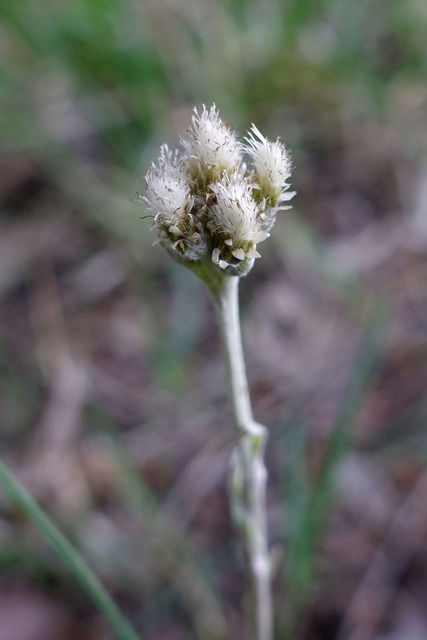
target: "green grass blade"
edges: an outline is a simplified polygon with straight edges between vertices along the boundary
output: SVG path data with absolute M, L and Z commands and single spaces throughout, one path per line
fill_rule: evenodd
M 0 460 L 0 481 L 9 497 L 29 518 L 35 522 L 55 550 L 80 584 L 110 624 L 119 640 L 139 640 L 138 636 L 123 616 L 110 596 L 94 573 L 49 517 L 40 507 L 21 484 L 17 481 L 4 464 Z
M 316 581 L 315 568 L 316 550 L 334 499 L 333 485 L 334 475 L 340 462 L 351 448 L 354 421 L 363 400 L 365 391 L 379 362 L 382 350 L 382 338 L 387 318 L 386 309 L 381 303 L 377 303 L 368 321 L 364 340 L 336 422 L 326 449 L 321 470 L 314 483 L 310 481 L 306 460 L 306 434 L 303 426 L 296 418 L 288 424 L 282 435 L 284 448 L 289 460 L 286 481 L 286 492 L 289 509 L 288 516 L 290 523 L 287 542 L 288 559 L 287 580 L 290 598 L 292 605 L 289 609 L 289 615 L 298 617 L 299 611 L 304 609 L 306 600 Z

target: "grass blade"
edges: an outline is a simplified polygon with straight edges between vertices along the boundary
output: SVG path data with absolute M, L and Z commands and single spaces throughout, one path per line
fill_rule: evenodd
M 315 560 L 317 547 L 325 526 L 334 498 L 333 483 L 336 470 L 340 462 L 352 447 L 352 429 L 366 389 L 370 382 L 381 355 L 381 340 L 386 322 L 386 310 L 382 304 L 378 303 L 371 312 L 367 325 L 363 343 L 337 419 L 325 451 L 321 470 L 314 482 L 310 481 L 306 458 L 306 432 L 299 420 L 294 419 L 283 432 L 283 445 L 289 461 L 286 482 L 286 491 L 289 508 L 287 516 L 290 521 L 287 544 L 288 560 L 287 577 L 290 605 L 288 615 L 291 627 L 295 627 L 303 616 L 308 597 L 316 582 Z
M 14 477 L 1 460 L 0 463 L 0 481 L 9 497 L 29 518 L 35 522 L 55 550 L 80 584 L 110 624 L 119 640 L 139 640 L 138 636 L 128 622 L 123 616 L 106 590 L 97 577 L 72 545 L 61 532 L 53 522 L 26 490 Z

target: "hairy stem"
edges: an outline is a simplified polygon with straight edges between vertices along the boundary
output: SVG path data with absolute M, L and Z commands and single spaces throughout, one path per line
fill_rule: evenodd
M 271 575 L 266 512 L 266 492 L 267 472 L 264 462 L 264 451 L 267 434 L 266 428 L 253 420 L 245 367 L 239 318 L 238 291 L 239 277 L 224 276 L 220 286 L 210 288 L 220 327 L 234 422 L 238 437 L 238 443 L 233 452 L 231 462 L 231 505 L 233 517 L 245 540 L 253 578 L 256 604 L 256 618 L 257 640 L 271 640 L 273 631 L 273 614 L 271 588 Z

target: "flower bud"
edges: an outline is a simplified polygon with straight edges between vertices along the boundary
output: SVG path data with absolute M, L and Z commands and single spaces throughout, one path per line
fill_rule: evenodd
M 206 247 L 200 222 L 191 214 L 194 204 L 194 198 L 190 191 L 189 177 L 185 166 L 178 156 L 178 152 L 172 153 L 167 146 L 163 144 L 157 166 L 153 163 L 145 176 L 146 186 L 146 196 L 139 198 L 145 205 L 149 214 L 154 218 L 151 229 L 157 229 L 159 234 L 154 243 L 162 242 L 171 251 L 182 255 L 183 259 L 197 260 L 205 253 Z
M 207 213 L 208 221 L 207 225 L 215 237 L 215 247 L 212 254 L 212 261 L 224 270 L 231 265 L 248 260 L 252 261 L 260 255 L 256 250 L 256 243 L 265 239 L 270 234 L 260 231 L 259 208 L 252 196 L 252 190 L 242 174 L 235 173 L 230 176 L 224 176 L 221 181 L 210 186 L 216 197 L 216 202 Z
M 232 173 L 240 164 L 242 152 L 242 146 L 238 141 L 235 133 L 221 120 L 214 104 L 208 111 L 204 105 L 201 115 L 195 107 L 192 122 L 193 126 L 188 131 L 188 138 L 180 140 L 184 151 L 184 158 L 194 181 L 199 184 L 202 188 L 211 182 L 221 179 L 225 172 Z
M 268 200 L 267 205 L 277 210 L 278 205 L 287 200 L 290 200 L 295 194 L 293 193 L 285 194 L 289 186 L 286 182 L 291 173 L 291 164 L 289 155 L 284 145 L 277 140 L 274 142 L 269 140 L 263 136 L 254 124 L 252 124 L 251 131 L 246 139 L 248 143 L 245 148 L 245 150 L 251 158 L 253 163 L 255 172 L 252 176 L 253 186 L 254 190 L 258 191 L 258 199 L 264 198 Z

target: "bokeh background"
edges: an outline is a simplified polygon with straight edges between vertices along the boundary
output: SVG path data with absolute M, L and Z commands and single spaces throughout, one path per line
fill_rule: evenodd
M 427 397 L 427 4 L 420 0 L 63 0 L 2 0 L 0 11 L 0 146 L 0 437 L 2 458 L 85 556 L 145 640 L 248 640 L 248 578 L 240 545 L 229 516 L 226 477 L 233 437 L 215 318 L 202 285 L 153 243 L 143 207 L 131 199 L 144 188 L 142 176 L 163 141 L 174 147 L 189 125 L 193 106 L 216 104 L 223 118 L 243 136 L 253 121 L 270 138 L 280 137 L 293 153 L 294 209 L 280 215 L 272 237 L 260 247 L 263 257 L 241 285 L 242 321 L 255 417 L 271 428 L 266 460 L 270 469 L 269 520 L 275 563 L 276 640 L 424 640 L 427 636 Z M 0 640 L 106 640 L 113 637 L 105 622 L 32 522 L 0 491 Z

